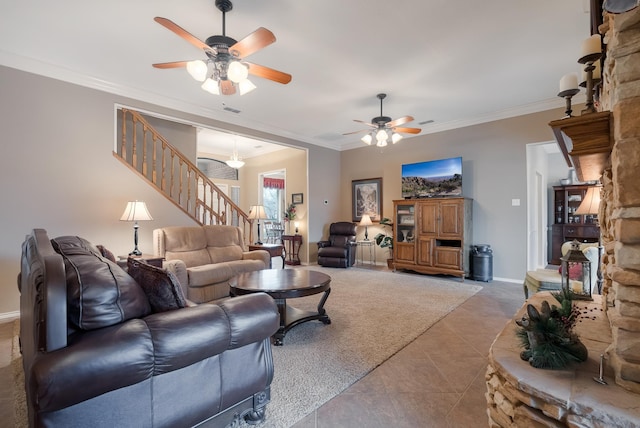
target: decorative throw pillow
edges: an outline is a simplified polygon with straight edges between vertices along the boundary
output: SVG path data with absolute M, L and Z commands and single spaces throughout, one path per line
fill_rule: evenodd
M 102 256 L 115 263 L 116 263 L 116 259 L 113 253 L 106 248 L 102 245 L 96 245 L 96 247 L 100 252 Z
M 154 313 L 167 311 L 186 307 L 187 305 L 179 282 L 173 273 L 163 269 L 150 265 L 142 260 L 136 259 L 129 257 L 127 262 L 128 268 L 128 272 L 142 288 L 146 294 L 150 304 L 151 308 Z

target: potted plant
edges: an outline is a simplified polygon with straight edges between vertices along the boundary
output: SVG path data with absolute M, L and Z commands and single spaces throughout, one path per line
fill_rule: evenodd
M 379 232 L 374 238 L 376 244 L 382 248 L 389 248 L 390 256 L 387 260 L 387 264 L 389 269 L 393 269 L 393 236 L 391 232 L 387 233 L 383 232 Z M 383 218 L 380 222 L 381 225 L 385 225 L 390 227 L 391 231 L 393 230 L 393 224 L 389 218 Z

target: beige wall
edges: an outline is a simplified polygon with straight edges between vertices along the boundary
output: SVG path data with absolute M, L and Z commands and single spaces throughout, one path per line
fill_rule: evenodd
M 397 144 L 383 149 L 367 146 L 341 153 L 341 219 L 351 220 L 351 180 L 382 177 L 383 216 L 392 218 L 393 199 L 401 199 L 401 164 L 461 156 L 463 160 L 463 196 L 473 199 L 473 241 L 469 244 L 490 244 L 493 250 L 493 277 L 517 281 L 521 280 L 526 273 L 527 211 L 526 144 L 553 141 L 553 135 L 547 123 L 563 116 L 562 110 L 558 109 L 432 134 L 403 139 Z M 376 260 L 381 261 L 387 258 L 387 251 L 377 247 Z M 369 227 L 369 236 L 379 233 L 379 226 Z M 512 199 L 520 199 L 520 206 L 512 206 Z M 364 233 L 363 228 L 357 228 L 361 238 Z
M 0 315 L 17 311 L 19 298 L 16 281 L 19 270 L 20 247 L 25 235 L 34 227 L 46 228 L 52 237 L 68 234 L 78 235 L 105 246 L 118 254 L 127 254 L 132 248 L 132 225 L 118 220 L 127 201 L 137 199 L 146 201 L 155 220 L 141 223 L 139 246 L 143 252 L 150 252 L 152 229 L 163 226 L 193 224 L 176 208 L 112 156 L 115 138 L 114 121 L 116 104 L 123 105 L 308 150 L 308 158 L 286 167 L 288 173 L 304 179 L 287 188 L 288 200 L 291 193 L 304 193 L 304 208 L 307 219 L 303 233 L 311 264 L 315 261 L 317 252 L 316 242 L 324 237 L 331 221 L 351 220 L 351 180 L 376 177 L 383 177 L 383 215 L 390 216 L 392 209 L 392 200 L 400 197 L 400 169 L 402 163 L 456 156 L 464 157 L 464 195 L 474 199 L 474 243 L 488 243 L 494 248 L 494 276 L 519 280 L 524 276 L 526 261 L 526 191 L 525 144 L 553 140 L 548 122 L 562 116 L 562 109 L 406 139 L 380 153 L 376 148 L 366 147 L 340 152 L 227 124 L 219 120 L 189 114 L 119 96 L 0 66 L 0 105 L 4 114 L 0 116 L 3 154 L 0 158 L 0 196 L 3 202 L 0 220 Z M 305 161 L 308 165 L 306 178 L 296 168 Z M 521 207 L 511 207 L 511 198 L 521 199 Z M 378 261 L 387 257 L 379 250 Z
M 287 148 L 286 149 L 271 153 L 255 158 L 246 159 L 246 165 L 241 169 L 242 175 L 243 191 L 241 191 L 242 208 L 247 212 L 251 205 L 257 204 L 259 200 L 259 174 L 284 169 L 286 178 L 286 204 L 291 203 L 291 193 L 300 193 L 307 194 L 307 150 Z M 303 204 L 297 206 L 297 216 L 296 221 L 300 223 L 299 232 L 303 237 L 303 243 L 299 255 L 302 263 L 308 263 L 309 259 L 307 251 L 309 247 L 308 228 L 307 223 L 308 219 L 307 210 L 308 205 L 305 199 Z M 256 237 L 257 224 L 254 224 L 253 236 Z M 294 233 L 293 226 L 291 226 L 290 234 Z
M 116 136 L 114 124 L 116 103 L 254 137 L 309 149 L 309 159 L 318 159 L 320 163 L 309 162 L 307 188 L 302 193 L 320 195 L 334 201 L 339 197 L 339 152 L 297 141 L 229 125 L 217 120 L 184 113 L 120 96 L 0 66 L 0 124 L 3 154 L 0 158 L 0 196 L 2 203 L 0 215 L 0 317 L 9 316 L 19 310 L 19 296 L 16 280 L 19 271 L 20 249 L 25 236 L 34 228 L 45 228 L 52 237 L 64 235 L 79 235 L 97 244 L 102 244 L 117 254 L 126 254 L 133 249 L 132 224 L 119 221 L 127 201 L 137 199 L 146 201 L 154 220 L 140 223 L 140 250 L 151 253 L 152 230 L 157 227 L 194 224 L 177 208 L 158 194 L 112 155 Z M 321 239 L 323 225 L 338 216 L 316 200 L 304 198 L 308 213 L 308 241 L 313 242 Z M 325 188 L 323 176 L 331 175 L 330 188 Z

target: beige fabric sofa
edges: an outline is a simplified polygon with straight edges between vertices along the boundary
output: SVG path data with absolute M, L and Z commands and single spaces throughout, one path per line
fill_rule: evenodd
M 163 267 L 175 274 L 180 282 L 186 297 L 192 302 L 199 303 L 214 301 L 229 296 L 229 280 L 239 273 L 256 271 L 269 268 L 270 264 L 270 256 L 267 251 L 261 250 L 248 252 L 245 248 L 242 231 L 239 227 L 222 225 L 190 226 L 189 227 L 179 226 L 155 229 L 153 235 L 155 256 L 164 257 Z

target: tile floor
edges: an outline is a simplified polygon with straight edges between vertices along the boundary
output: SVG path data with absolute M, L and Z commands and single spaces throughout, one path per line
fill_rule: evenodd
M 413 342 L 359 381 L 296 424 L 294 428 L 355 427 L 472 427 L 487 426 L 484 376 L 486 368 L 488 351 L 494 338 L 524 302 L 522 285 L 495 281 L 490 283 L 478 283 L 483 289 L 436 324 Z M 12 322 L 0 323 L 0 422 L 1 426 L 13 427 L 13 396 L 10 361 L 12 330 Z

